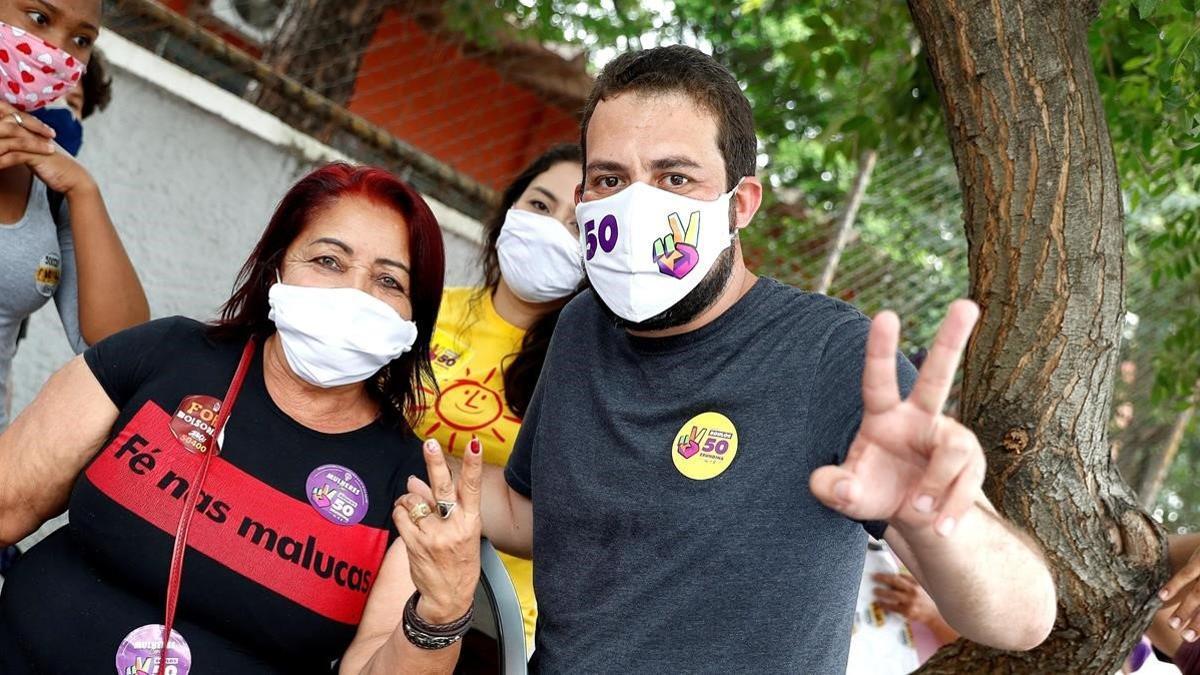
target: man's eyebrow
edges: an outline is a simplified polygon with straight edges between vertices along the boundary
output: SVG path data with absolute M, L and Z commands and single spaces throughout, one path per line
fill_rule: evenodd
M 589 162 L 586 168 L 586 173 L 603 172 L 608 172 L 621 173 L 626 171 L 626 167 L 618 162 L 606 160 L 599 160 L 597 161 Z
M 701 168 L 700 164 L 689 158 L 684 156 L 671 156 L 654 160 L 650 164 L 651 169 L 657 171 L 685 168 Z

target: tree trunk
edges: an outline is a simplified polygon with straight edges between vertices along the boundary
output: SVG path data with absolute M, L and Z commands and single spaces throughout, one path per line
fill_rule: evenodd
M 827 293 L 838 268 L 841 256 L 850 238 L 859 208 L 867 190 L 877 157 L 876 150 L 868 150 L 860 155 L 857 171 L 847 203 L 837 226 L 837 233 L 827 257 L 822 275 L 815 289 L 817 293 Z
M 1055 629 L 1043 646 L 1026 653 L 1004 652 L 961 641 L 940 651 L 925 667 L 924 672 L 1114 673 L 1151 618 L 1158 588 L 1166 581 L 1163 531 L 1141 508 L 1110 458 L 1107 428 L 1124 313 L 1123 212 L 1113 152 L 1088 48 L 1088 31 L 1100 1 L 1034 0 L 907 0 L 923 40 L 943 106 L 963 194 L 972 294 L 983 314 L 967 351 L 961 412 L 963 422 L 975 431 L 988 454 L 989 470 L 984 490 L 1002 514 L 1040 543 L 1057 581 L 1059 608 Z
M 353 95 L 358 73 L 366 50 L 385 10 L 391 3 L 387 0 L 301 0 L 292 6 L 277 36 L 265 49 L 262 60 L 276 70 L 291 77 L 340 105 L 346 105 Z M 248 97 L 263 109 L 299 129 L 327 141 L 331 131 L 324 120 L 317 119 L 280 91 L 268 85 Z

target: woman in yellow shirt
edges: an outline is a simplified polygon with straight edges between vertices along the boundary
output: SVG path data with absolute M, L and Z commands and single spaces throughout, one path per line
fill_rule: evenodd
M 426 390 L 429 403 L 417 431 L 423 438 L 435 438 L 447 452 L 460 457 L 473 436 L 481 439 L 485 462 L 505 466 L 541 370 L 560 310 L 583 286 L 585 278 L 574 210 L 574 191 L 582 173 L 579 146 L 563 144 L 551 148 L 529 165 L 504 191 L 500 210 L 485 224 L 486 237 L 482 258 L 484 285 L 477 288 L 447 288 L 444 292 L 430 354 L 439 392 Z M 525 622 L 526 644 L 531 647 L 537 611 L 532 586 L 532 562 L 500 554 L 519 595 Z

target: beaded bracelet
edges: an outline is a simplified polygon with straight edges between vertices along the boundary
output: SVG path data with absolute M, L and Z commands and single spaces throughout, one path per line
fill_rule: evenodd
M 403 615 L 403 625 L 405 637 L 417 647 L 428 650 L 436 650 L 448 647 L 461 640 L 468 631 L 473 617 L 473 606 L 460 618 L 447 624 L 431 624 L 422 619 L 416 612 L 416 607 L 421 596 L 419 591 L 415 591 L 406 604 Z

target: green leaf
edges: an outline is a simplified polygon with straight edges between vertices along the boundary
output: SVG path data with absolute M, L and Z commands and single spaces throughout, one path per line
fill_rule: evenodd
M 837 76 L 845 61 L 841 53 L 836 51 L 825 54 L 822 58 L 821 62 L 827 78 L 833 80 Z
M 871 119 L 864 115 L 859 114 L 850 118 L 840 125 L 840 130 L 845 134 L 856 133 L 874 123 Z
M 872 46 L 868 41 L 861 39 L 857 39 L 842 43 L 850 62 L 854 65 L 860 67 L 870 58 Z
M 823 14 L 817 13 L 810 15 L 803 20 L 804 25 L 808 26 L 814 33 L 821 30 L 828 30 L 829 26 Z
M 1160 1 L 1161 0 L 1135 0 L 1135 4 L 1142 19 L 1148 19 L 1152 17 Z
M 780 49 L 787 58 L 794 63 L 805 62 L 809 60 L 811 53 L 811 46 L 806 42 L 802 40 L 795 40 L 784 44 Z
M 1121 69 L 1127 72 L 1140 69 L 1154 60 L 1148 56 L 1139 56 L 1128 60 L 1121 64 Z
M 808 40 L 809 48 L 813 51 L 817 51 L 821 49 L 835 45 L 837 41 L 832 32 L 828 27 L 822 25 L 819 29 L 815 30 Z
M 1158 28 L 1153 24 L 1146 20 L 1144 15 L 1140 13 L 1137 4 L 1130 5 L 1129 14 L 1129 25 L 1134 28 L 1144 33 L 1158 34 Z

